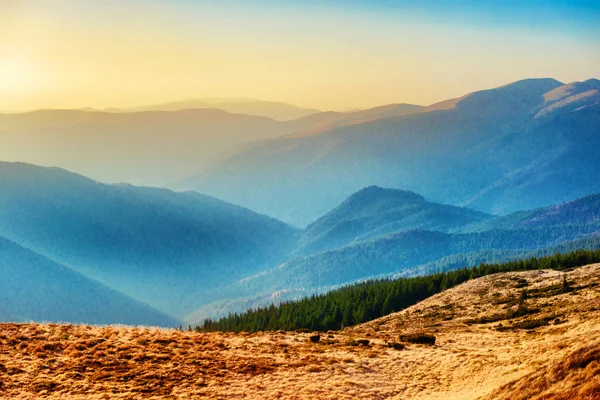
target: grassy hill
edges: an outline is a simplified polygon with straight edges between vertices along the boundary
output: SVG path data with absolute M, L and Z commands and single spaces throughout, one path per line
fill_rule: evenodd
M 560 400 L 589 400 L 600 395 L 600 315 L 591 299 L 599 297 L 600 265 L 596 264 L 565 272 L 572 291 L 564 294 L 556 290 L 564 279 L 562 271 L 542 270 L 501 273 L 475 279 L 436 295 L 405 310 L 352 328 L 324 333 L 308 332 L 205 333 L 143 328 L 75 326 L 71 325 L 2 324 L 0 336 L 0 373 L 2 377 L 1 395 L 9 398 L 32 397 L 81 399 L 95 397 L 142 397 L 287 398 L 310 399 L 319 398 L 354 399 L 358 397 L 434 400 L 442 397 L 463 400 L 543 399 Z M 434 345 L 413 343 L 423 336 L 436 338 Z M 518 307 L 525 308 L 531 312 L 517 317 Z M 519 305 L 524 290 L 528 295 Z

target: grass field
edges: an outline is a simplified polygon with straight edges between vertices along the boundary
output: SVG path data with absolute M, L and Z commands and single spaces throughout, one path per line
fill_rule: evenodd
M 600 399 L 600 263 L 568 271 L 565 278 L 561 272 L 547 270 L 497 274 L 473 280 L 428 299 L 406 310 L 362 325 L 331 332 L 272 332 L 251 334 L 203 333 L 140 327 L 98 327 L 52 324 L 0 324 L 0 397 L 9 399 L 132 399 L 136 398 L 295 399 L 536 399 Z M 435 344 L 419 344 L 420 338 L 434 336 Z

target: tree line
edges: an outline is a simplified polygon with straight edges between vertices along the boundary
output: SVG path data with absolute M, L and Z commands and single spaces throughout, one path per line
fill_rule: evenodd
M 564 254 L 558 253 L 551 256 L 537 257 L 498 264 L 481 264 L 477 266 L 436 273 L 429 275 L 395 279 L 386 279 L 372 280 L 343 287 L 324 294 L 316 295 L 297 301 L 284 302 L 277 306 L 261 307 L 242 313 L 232 313 L 220 319 L 208 319 L 194 329 L 198 331 L 254 332 L 263 331 L 308 329 L 314 331 L 336 330 L 345 327 L 366 322 L 404 309 L 433 295 L 472 279 L 496 273 L 518 271 L 545 269 L 564 270 L 593 263 L 600 262 L 600 250 L 579 250 Z

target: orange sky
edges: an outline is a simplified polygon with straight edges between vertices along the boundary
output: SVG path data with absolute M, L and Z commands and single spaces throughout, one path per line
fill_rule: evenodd
M 479 89 L 496 86 L 527 77 L 552 77 L 564 81 L 582 80 L 598 76 L 600 61 L 600 40 L 594 39 L 599 30 L 571 31 L 560 25 L 482 23 L 480 19 L 432 18 L 432 14 L 346 8 L 332 4 L 328 6 L 304 6 L 297 3 L 284 7 L 259 1 L 255 7 L 233 2 L 138 0 L 87 2 L 68 0 L 44 1 L 21 0 L 0 4 L 0 110 L 13 111 L 39 108 L 126 107 L 192 98 L 223 97 L 249 97 L 286 102 L 323 109 L 344 109 L 398 102 L 428 104 Z

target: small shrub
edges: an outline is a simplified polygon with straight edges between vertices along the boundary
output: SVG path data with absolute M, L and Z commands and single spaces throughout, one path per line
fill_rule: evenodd
M 411 334 L 409 335 L 400 335 L 399 338 L 401 342 L 406 342 L 415 344 L 434 345 L 435 345 L 436 340 L 435 336 L 427 334 Z
M 313 343 L 318 343 L 320 340 L 320 335 L 318 334 L 314 335 L 311 335 L 309 338 L 309 340 Z
M 545 317 L 547 318 L 535 319 L 525 320 L 518 322 L 514 323 L 513 326 L 514 328 L 519 329 L 531 330 L 540 327 L 548 325 L 551 320 L 555 318 L 553 317 Z
M 393 342 L 389 342 L 387 345 L 387 347 L 392 348 L 395 350 L 399 350 L 397 351 L 403 350 L 405 349 L 405 345 L 401 344 L 403 343 Z
M 360 339 L 356 340 L 357 344 L 364 346 L 368 346 L 370 342 L 369 340 L 365 339 Z
M 517 278 L 517 282 L 515 286 L 513 287 L 518 288 L 523 288 L 528 286 L 528 281 L 522 278 Z
M 513 319 L 540 312 L 540 310 L 538 309 L 531 309 L 527 307 L 524 303 L 520 303 L 518 307 L 515 311 L 510 311 L 507 315 L 507 319 Z
M 568 281 L 565 273 L 563 273 L 563 276 L 561 288 L 562 293 L 567 293 L 572 291 L 572 289 L 570 284 Z

